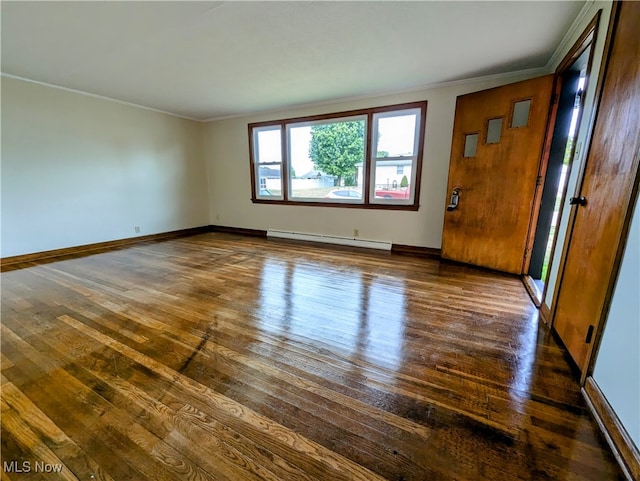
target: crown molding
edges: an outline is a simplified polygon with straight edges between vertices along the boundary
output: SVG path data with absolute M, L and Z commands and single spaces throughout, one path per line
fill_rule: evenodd
M 562 60 L 567 51 L 570 49 L 576 37 L 580 35 L 585 26 L 592 18 L 587 18 L 588 14 L 596 3 L 604 3 L 593 0 L 588 0 L 585 4 L 564 36 L 549 59 L 545 67 L 549 72 L 553 72 L 557 66 Z
M 508 79 L 513 77 L 528 76 L 533 77 L 550 73 L 548 65 L 547 66 L 484 76 L 427 84 L 401 89 L 381 91 L 355 96 L 338 98 L 322 101 L 305 103 L 274 109 L 268 109 L 260 111 L 254 111 L 224 116 L 202 119 L 181 115 L 147 106 L 79 90 L 48 83 L 14 75 L 2 72 L 1 76 L 64 91 L 124 105 L 171 116 L 200 123 L 206 123 L 258 115 L 275 114 L 298 109 L 313 108 L 381 97 L 396 95 L 469 84 L 499 79 Z
M 202 122 L 212 122 L 259 115 L 274 114 L 300 109 L 320 107 L 324 106 L 382 97 L 396 95 L 411 93 L 420 91 L 436 89 L 475 83 L 485 81 L 500 79 L 508 79 L 514 77 L 527 76 L 534 77 L 551 73 L 546 66 L 535 68 L 515 71 L 471 78 L 427 84 L 401 89 L 382 91 L 356 96 L 338 98 L 316 102 L 298 104 L 276 109 L 266 109 L 261 111 L 257 111 L 218 117 L 213 117 L 202 120 Z
M 68 92 L 90 97 L 93 98 L 120 104 L 170 116 L 186 120 L 198 122 L 203 122 L 203 120 L 174 113 L 139 104 L 134 103 L 113 98 L 92 93 L 81 90 L 70 88 L 18 76 L 2 72 L 0 72 L 0 76 L 21 81 Z

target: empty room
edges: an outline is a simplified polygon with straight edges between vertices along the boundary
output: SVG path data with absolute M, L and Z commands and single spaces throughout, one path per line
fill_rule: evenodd
M 640 1 L 543 1 L 77 1 L 1 1 L 1 7 L 0 480 L 415 481 L 640 481 L 640 210 L 637 206 L 640 156 Z

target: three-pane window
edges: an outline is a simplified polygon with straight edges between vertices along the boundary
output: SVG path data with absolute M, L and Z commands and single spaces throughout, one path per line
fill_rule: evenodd
M 250 124 L 249 128 L 252 177 L 252 198 L 253 202 L 310 205 L 417 209 L 422 156 L 422 148 L 426 102 L 415 103 L 319 116 Z

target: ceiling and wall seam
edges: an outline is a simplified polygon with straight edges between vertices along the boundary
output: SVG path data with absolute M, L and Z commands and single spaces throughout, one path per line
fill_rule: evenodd
M 90 97 L 96 99 L 118 103 L 119 104 L 163 114 L 182 119 L 198 122 L 202 122 L 202 119 L 194 118 L 178 114 L 147 106 L 126 101 L 76 89 L 66 87 L 26 78 L 2 72 L 0 76 L 18 80 L 64 91 Z
M 293 105 L 277 109 L 272 109 L 219 117 L 214 117 L 203 120 L 203 122 L 208 122 L 226 120 L 257 115 L 272 114 L 300 109 L 319 107 L 327 105 L 332 105 L 388 96 L 399 95 L 426 90 L 476 83 L 498 79 L 507 79 L 513 77 L 519 77 L 528 76 L 532 77 L 545 75 L 551 73 L 547 67 L 540 67 L 478 77 L 441 82 L 402 89 L 383 91 L 358 96 L 330 99 L 330 100 Z
M 384 91 L 358 96 L 332 99 L 324 101 L 298 104 L 276 109 L 269 109 L 262 111 L 256 111 L 227 116 L 198 119 L 159 109 L 114 98 L 35 80 L 1 72 L 0 76 L 18 80 L 102 100 L 113 102 L 132 107 L 146 110 L 200 123 L 204 123 L 265 114 L 276 114 L 280 112 L 331 105 L 387 96 L 409 93 L 438 88 L 444 88 L 454 86 L 476 83 L 489 80 L 528 76 L 534 77 L 551 73 L 547 67 L 543 67 L 509 72 L 465 79 L 429 84 L 403 89 Z
M 583 21 L 586 15 L 588 15 L 596 1 L 597 0 L 588 0 L 583 7 L 568 30 L 563 38 L 559 43 L 554 52 L 549 59 L 545 67 L 549 73 L 552 73 L 563 58 L 573 42 L 576 35 L 577 31 L 583 28 Z

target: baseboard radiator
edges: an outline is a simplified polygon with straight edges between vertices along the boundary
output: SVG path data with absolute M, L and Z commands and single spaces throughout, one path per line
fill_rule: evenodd
M 267 237 L 306 241 L 351 246 L 391 251 L 392 245 L 390 241 L 367 240 L 355 238 L 318 234 L 303 233 L 278 230 L 267 230 Z

